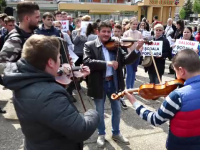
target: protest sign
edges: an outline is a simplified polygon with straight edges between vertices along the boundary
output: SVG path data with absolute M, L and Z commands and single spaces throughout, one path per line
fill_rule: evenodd
M 73 51 L 69 49 L 69 54 L 72 59 L 72 62 L 75 63 L 78 59 L 79 58 Z
M 52 23 L 60 22 L 62 24 L 62 28 L 61 31 L 66 32 L 69 30 L 69 21 L 67 20 L 63 21 L 55 21 Z
M 80 34 L 84 36 L 86 36 L 86 30 L 89 23 L 93 24 L 92 23 L 94 22 L 85 21 L 81 21 L 81 33 Z
M 151 51 L 154 57 L 155 56 L 162 56 L 162 51 L 163 41 L 153 41 L 153 44 L 151 45 L 145 44 L 143 45 L 143 49 L 141 53 L 143 56 L 151 56 Z
M 172 49 L 172 54 L 175 54 L 181 50 L 186 49 L 197 49 L 198 47 L 199 42 L 195 41 L 191 41 L 187 40 L 177 39 L 175 43 L 175 46 L 173 50 Z
M 149 31 L 142 31 L 142 35 L 144 38 L 148 38 L 151 37 L 151 32 Z

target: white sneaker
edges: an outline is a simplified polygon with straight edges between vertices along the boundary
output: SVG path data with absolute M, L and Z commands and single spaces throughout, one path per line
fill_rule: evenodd
M 99 148 L 104 147 L 105 143 L 105 135 L 99 135 L 97 141 L 98 148 L 99 147 L 101 147 Z
M 120 134 L 116 135 L 112 135 L 112 139 L 115 141 L 117 141 L 121 143 L 123 143 L 127 145 L 130 144 L 128 139 L 124 137 Z

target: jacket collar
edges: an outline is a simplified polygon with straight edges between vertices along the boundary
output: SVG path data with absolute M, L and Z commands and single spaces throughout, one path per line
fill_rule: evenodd
M 52 25 L 50 29 L 46 29 L 44 28 L 44 24 L 42 24 L 42 30 L 47 31 L 53 31 L 54 30 L 54 26 Z
M 184 84 L 184 86 L 189 85 L 192 83 L 196 82 L 200 82 L 200 75 L 199 75 L 192 77 L 186 80 Z
M 102 44 L 98 36 L 95 40 L 95 46 L 98 48 L 102 46 Z

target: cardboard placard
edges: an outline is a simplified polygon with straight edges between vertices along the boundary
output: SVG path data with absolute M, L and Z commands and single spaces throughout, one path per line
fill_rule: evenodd
M 93 24 L 92 23 L 94 22 L 86 21 L 81 21 L 81 31 L 80 35 L 86 36 L 86 30 L 89 23 Z
M 198 47 L 199 42 L 195 41 L 191 41 L 187 40 L 177 39 L 175 43 L 175 46 L 173 50 L 172 49 L 172 54 L 175 54 L 181 50 L 186 49 L 192 49 L 190 50 L 194 49 L 197 49 Z
M 66 32 L 69 30 L 69 21 L 67 20 L 63 21 L 55 21 L 52 23 L 60 22 L 62 24 L 62 28 L 61 31 Z
M 153 44 L 151 45 L 145 44 L 143 45 L 143 49 L 141 53 L 143 56 L 151 56 L 151 51 L 154 57 L 155 56 L 162 56 L 162 53 L 163 41 L 153 41 Z
M 151 37 L 151 32 L 149 31 L 144 31 L 143 30 L 142 35 L 144 38 L 147 38 Z

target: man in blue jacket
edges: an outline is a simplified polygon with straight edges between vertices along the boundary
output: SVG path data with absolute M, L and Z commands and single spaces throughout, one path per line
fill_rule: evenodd
M 169 132 L 167 141 L 166 146 L 168 150 L 200 150 L 200 118 L 199 120 L 200 112 L 200 60 L 198 55 L 194 51 L 189 49 L 185 49 L 177 53 L 174 57 L 172 61 L 172 65 L 176 73 L 177 79 L 181 79 L 185 80 L 184 86 L 171 92 L 165 99 L 165 100 L 161 106 L 156 112 L 152 112 L 137 102 L 133 95 L 126 92 L 127 97 L 132 104 L 136 111 L 139 116 L 150 123 L 155 126 L 160 125 L 164 123 L 169 120 L 170 124 Z
M 37 34 L 41 34 L 47 36 L 53 36 L 53 35 L 57 37 L 61 37 L 60 36 L 61 31 L 53 26 L 53 14 L 52 14 L 49 12 L 45 12 L 42 17 L 42 20 L 43 24 L 39 26 L 39 28 L 35 30 L 36 35 Z

